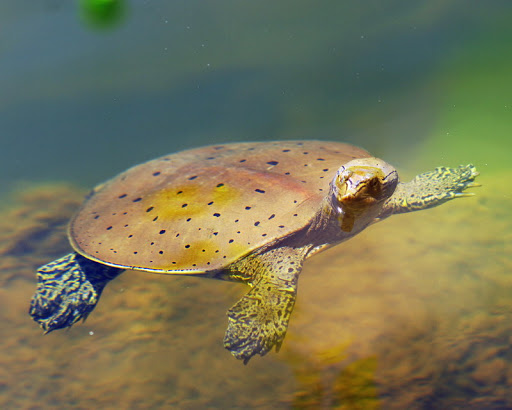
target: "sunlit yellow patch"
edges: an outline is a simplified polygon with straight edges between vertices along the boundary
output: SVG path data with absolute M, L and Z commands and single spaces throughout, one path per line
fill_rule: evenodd
M 212 201 L 219 206 L 225 206 L 235 201 L 240 197 L 240 193 L 239 189 L 230 186 L 228 185 L 224 184 L 214 188 L 212 194 Z
M 169 220 L 180 219 L 187 215 L 194 215 L 201 212 L 204 205 L 200 200 L 201 196 L 198 192 L 198 187 L 193 185 L 185 186 L 174 186 L 170 188 L 160 190 L 149 195 L 144 198 L 144 207 L 154 207 L 154 212 L 150 215 L 158 215 L 159 220 Z
M 217 238 L 211 238 L 211 239 L 192 242 L 190 248 L 184 248 L 175 252 L 170 257 L 162 258 L 162 262 L 154 267 L 166 270 L 194 269 L 195 265 L 204 268 L 208 271 L 208 266 L 217 265 L 218 260 L 226 260 L 226 265 L 234 258 L 240 257 L 247 252 L 247 248 L 239 244 L 234 243 L 228 244 L 221 244 Z
M 180 220 L 184 218 L 205 214 L 210 210 L 222 208 L 237 200 L 240 196 L 239 191 L 226 185 L 216 186 L 210 189 L 205 189 L 199 185 L 191 184 L 186 185 L 175 186 L 158 191 L 145 197 L 143 205 L 147 208 L 151 207 L 155 208 L 151 215 L 158 215 L 158 219 L 167 221 Z M 214 201 L 211 207 L 207 204 Z

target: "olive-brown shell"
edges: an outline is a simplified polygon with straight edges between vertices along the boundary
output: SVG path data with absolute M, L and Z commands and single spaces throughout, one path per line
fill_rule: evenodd
M 368 153 L 362 149 L 342 143 L 314 141 L 288 141 L 282 142 L 238 143 L 203 147 L 168 155 L 131 168 L 96 188 L 70 223 L 69 234 L 71 242 L 76 251 L 93 260 L 117 267 L 175 274 L 193 274 L 223 268 L 256 249 L 306 226 L 318 210 L 329 189 L 329 184 L 339 167 L 353 158 L 369 157 Z

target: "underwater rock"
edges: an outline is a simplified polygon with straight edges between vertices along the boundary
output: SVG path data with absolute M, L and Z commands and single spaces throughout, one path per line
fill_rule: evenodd
M 301 290 L 285 343 L 279 355 L 272 353 L 243 367 L 233 359 L 220 343 L 226 323 L 225 311 L 246 291 L 241 284 L 132 272 L 121 275 L 106 288 L 104 297 L 86 323 L 77 323 L 70 330 L 44 335 L 27 315 L 28 305 L 36 286 L 35 268 L 71 250 L 65 234 L 67 221 L 82 200 L 84 192 L 70 186 L 48 185 L 26 187 L 0 208 L 0 408 L 61 407 L 153 407 L 317 408 L 328 405 L 344 408 L 512 408 L 511 386 L 512 280 L 510 272 L 512 249 L 512 199 L 506 190 L 512 174 L 481 175 L 482 186 L 474 197 L 418 214 L 402 215 L 373 226 L 356 238 L 307 261 L 299 285 Z

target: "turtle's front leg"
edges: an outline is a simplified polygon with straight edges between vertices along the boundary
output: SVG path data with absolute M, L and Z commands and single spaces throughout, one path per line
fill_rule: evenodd
M 378 219 L 382 219 L 392 214 L 410 212 L 434 207 L 453 199 L 466 196 L 470 196 L 474 194 L 464 192 L 467 188 L 481 186 L 473 181 L 479 174 L 473 165 L 467 165 L 456 168 L 440 167 L 432 171 L 421 174 L 417 176 L 409 182 L 405 183 L 399 183 L 394 193 L 386 202 L 383 207 L 383 210 Z
M 285 337 L 290 317 L 293 310 L 296 298 L 298 276 L 302 266 L 303 255 L 302 250 L 284 247 L 272 250 L 263 255 L 251 256 L 238 263 L 237 269 L 248 278 L 250 283 L 256 282 L 252 290 L 228 310 L 228 326 L 224 340 L 224 346 L 238 359 L 243 360 L 245 365 L 256 354 L 263 356 L 275 346 L 278 351 Z
M 32 300 L 29 312 L 33 319 L 48 333 L 54 330 L 71 326 L 79 320 L 87 317 L 90 312 L 94 309 L 105 286 L 108 282 L 118 276 L 122 271 L 121 269 L 110 267 L 87 259 L 76 253 L 72 253 L 47 264 L 39 268 L 37 272 L 38 282 L 37 290 Z
M 296 297 L 296 286 L 282 287 L 274 283 L 261 282 L 232 307 L 228 312 L 229 321 L 224 340 L 224 346 L 238 359 L 243 360 L 245 365 L 255 354 L 265 355 L 275 346 L 278 351 L 284 339 Z

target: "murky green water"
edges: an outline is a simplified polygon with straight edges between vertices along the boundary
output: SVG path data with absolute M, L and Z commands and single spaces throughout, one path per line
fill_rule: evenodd
M 320 408 L 507 408 L 512 407 L 512 350 L 511 194 L 512 103 L 511 2 L 430 1 L 348 2 L 263 1 L 257 2 L 127 1 L 123 17 L 109 27 L 98 28 L 87 23 L 78 3 L 53 0 L 38 3 L 6 2 L 0 5 L 1 44 L 0 95 L 0 324 L 0 407 L 5 408 L 215 408 Z M 26 313 L 35 285 L 35 267 L 69 251 L 63 227 L 85 192 L 95 184 L 136 163 L 167 153 L 208 143 L 294 138 L 328 139 L 355 143 L 398 166 L 405 179 L 435 166 L 474 162 L 481 173 L 477 195 L 424 213 L 399 216 L 372 227 L 355 239 L 310 260 L 303 271 L 297 304 L 283 349 L 243 366 L 222 347 L 226 311 L 246 289 L 231 283 L 135 273 L 124 274 L 108 286 L 100 303 L 85 324 L 44 336 Z

